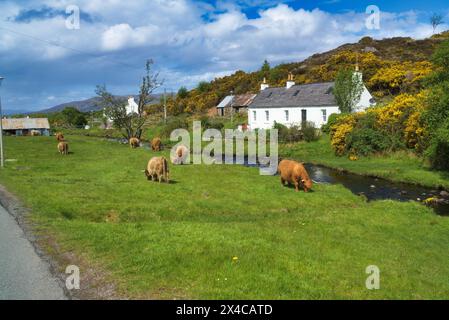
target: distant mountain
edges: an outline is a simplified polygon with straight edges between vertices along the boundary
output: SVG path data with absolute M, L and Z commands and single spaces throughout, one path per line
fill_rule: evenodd
M 35 112 L 36 113 L 53 113 L 58 112 L 63 110 L 67 107 L 74 107 L 80 111 L 85 112 L 98 111 L 102 109 L 100 105 L 100 97 L 94 97 L 86 100 L 75 101 L 64 103 L 50 108 Z M 155 104 L 159 102 L 163 94 L 155 94 L 151 96 L 154 97 L 150 103 L 151 104 Z M 126 101 L 128 98 L 128 96 L 121 96 L 117 97 Z M 134 96 L 137 102 L 138 96 Z

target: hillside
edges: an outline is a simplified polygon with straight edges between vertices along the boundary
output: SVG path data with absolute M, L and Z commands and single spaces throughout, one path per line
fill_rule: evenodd
M 282 64 L 272 68 L 266 62 L 259 71 L 249 73 L 242 71 L 238 71 L 231 75 L 216 79 L 208 83 L 200 83 L 197 87 L 181 97 L 173 98 L 169 103 L 169 111 L 173 114 L 185 112 L 203 112 L 216 105 L 227 95 L 232 91 L 237 94 L 250 92 L 257 93 L 264 76 L 271 86 L 284 86 L 289 72 L 293 73 L 295 82 L 300 84 L 334 80 L 336 74 L 341 67 L 354 68 L 358 60 L 360 68 L 364 75 L 365 83 L 378 101 L 387 101 L 398 94 L 406 92 L 415 92 L 419 89 L 422 79 L 431 71 L 430 57 L 437 45 L 449 37 L 449 30 L 427 39 L 417 40 L 407 37 L 399 37 L 380 40 L 375 40 L 369 37 L 364 37 L 358 43 L 346 44 L 327 52 L 316 54 L 300 62 Z
M 85 112 L 98 111 L 103 108 L 99 105 L 100 97 L 94 97 L 89 99 L 78 101 L 74 101 L 65 103 L 46 109 L 36 112 L 37 113 L 53 113 L 61 111 L 67 107 L 74 107 L 80 111 Z M 155 104 L 159 103 L 162 94 L 154 94 L 152 102 L 149 104 Z M 125 101 L 128 99 L 128 96 L 119 97 Z M 138 96 L 135 96 L 135 99 L 138 99 Z

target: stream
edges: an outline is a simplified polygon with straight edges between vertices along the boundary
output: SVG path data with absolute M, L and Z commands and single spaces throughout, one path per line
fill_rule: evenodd
M 404 202 L 411 201 L 419 202 L 432 208 L 436 214 L 443 216 L 449 216 L 449 193 L 430 188 L 407 183 L 394 182 L 379 178 L 350 173 L 318 165 L 310 164 L 305 164 L 305 167 L 314 183 L 323 184 L 339 184 L 350 190 L 354 194 L 366 197 L 367 201 L 384 200 L 392 200 Z M 252 165 L 245 162 L 245 166 L 252 167 L 257 167 L 260 165 Z M 426 204 L 426 200 L 430 198 L 434 199 Z
M 354 194 L 365 197 L 368 201 L 383 200 L 392 200 L 404 202 L 411 201 L 419 202 L 432 208 L 439 216 L 449 216 L 449 193 L 434 188 L 430 188 L 407 183 L 394 182 L 387 180 L 373 177 L 350 173 L 318 165 L 306 164 L 305 167 L 314 183 L 323 184 L 339 184 L 350 190 Z M 249 164 L 246 157 L 243 165 L 250 167 L 259 167 L 260 165 Z M 150 148 L 145 145 L 141 145 L 148 149 Z M 121 141 L 123 144 L 127 141 Z

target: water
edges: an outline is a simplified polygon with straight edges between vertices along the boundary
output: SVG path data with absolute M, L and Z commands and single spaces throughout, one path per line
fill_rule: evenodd
M 308 172 L 310 177 L 315 183 L 332 184 L 339 184 L 350 190 L 354 194 L 365 197 L 368 201 L 383 200 L 387 199 L 404 202 L 411 201 L 421 202 L 424 205 L 427 199 L 431 198 L 436 199 L 427 205 L 433 208 L 436 214 L 443 216 L 449 216 L 449 197 L 445 198 L 440 195 L 440 191 L 438 190 L 407 183 L 392 182 L 387 180 L 345 172 L 317 165 L 310 164 L 306 164 L 305 167 Z M 248 164 L 245 159 L 245 166 L 252 167 L 258 167 L 258 165 Z
M 389 199 L 403 202 L 414 201 L 422 203 L 424 205 L 426 200 L 432 198 L 437 200 L 427 204 L 434 209 L 435 213 L 442 216 L 449 216 L 449 198 L 442 197 L 439 190 L 407 183 L 392 182 L 387 180 L 345 172 L 317 165 L 307 164 L 305 166 L 312 180 L 316 183 L 339 184 L 350 190 L 354 194 L 365 197 L 368 201 L 383 200 Z M 259 167 L 260 165 L 249 164 L 245 156 L 244 165 L 250 167 Z M 223 163 L 225 162 L 223 157 Z
M 438 215 L 449 216 L 449 200 L 440 196 L 440 191 L 411 184 L 392 182 L 387 180 L 381 179 L 343 172 L 337 170 L 315 165 L 307 164 L 305 166 L 312 180 L 319 183 L 341 184 L 355 194 L 365 196 L 369 201 L 389 199 L 399 201 L 417 201 L 423 203 L 426 199 L 433 198 L 437 199 L 431 206 Z

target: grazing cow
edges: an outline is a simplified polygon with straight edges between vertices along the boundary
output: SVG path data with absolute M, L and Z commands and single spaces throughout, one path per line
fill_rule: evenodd
M 129 141 L 130 147 L 134 149 L 134 148 L 138 148 L 140 145 L 140 140 L 138 138 L 134 137 L 130 138 Z
M 282 186 L 283 184 L 284 186 L 286 181 L 289 184 L 295 184 L 295 189 L 298 193 L 300 184 L 305 192 L 307 192 L 311 189 L 313 184 L 303 164 L 294 161 L 288 160 L 282 160 L 278 167 L 278 173 L 280 174 Z
M 59 132 L 55 134 L 57 141 L 61 142 L 64 141 L 64 137 L 63 133 Z
M 175 152 L 175 154 L 172 154 L 171 158 L 171 162 L 176 165 L 182 165 L 187 163 L 187 158 L 189 155 L 189 149 L 183 145 L 179 145 L 181 146 L 178 146 Z
M 147 168 L 145 171 L 145 175 L 146 175 L 148 180 L 157 181 L 158 180 L 160 184 L 164 179 L 166 183 L 169 183 L 169 172 L 168 163 L 165 157 L 153 157 L 148 163 Z
M 37 130 L 31 130 L 31 133 L 30 131 L 31 136 L 41 136 L 41 132 Z
M 161 139 L 158 137 L 157 137 L 152 140 L 151 145 L 153 151 L 161 151 Z
M 59 142 L 58 146 L 58 150 L 60 154 L 64 155 L 68 155 L 69 146 L 68 146 L 67 142 L 61 141 L 63 142 Z

